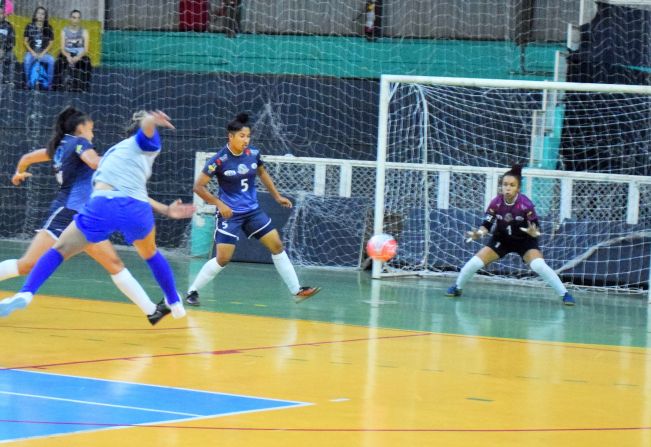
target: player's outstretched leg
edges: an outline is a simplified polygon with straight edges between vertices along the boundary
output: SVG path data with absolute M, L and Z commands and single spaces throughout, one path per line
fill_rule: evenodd
M 5 317 L 9 315 L 16 310 L 23 309 L 29 305 L 33 298 L 33 294 L 29 292 L 20 292 L 9 298 L 4 299 L 0 301 L 0 317 Z
M 195 306 L 199 306 L 200 304 L 198 291 L 215 278 L 216 275 L 223 270 L 223 266 L 219 265 L 216 258 L 212 258 L 205 263 L 189 288 L 185 300 L 188 305 Z
M 294 268 L 285 251 L 271 256 L 276 269 L 290 291 L 296 298 L 297 303 L 301 302 L 317 294 L 322 289 L 318 287 L 301 286 Z
M 172 271 L 169 264 L 160 252 L 156 251 L 154 255 L 146 261 L 152 272 L 152 273 L 165 295 L 165 301 L 170 309 L 173 317 L 177 319 L 184 317 L 186 313 L 177 291 Z
M 536 258 L 530 262 L 529 267 L 548 283 L 561 298 L 564 305 L 571 306 L 575 305 L 575 299 L 570 295 L 555 271 L 548 266 L 543 258 Z
M 44 282 L 51 276 L 64 260 L 63 256 L 56 249 L 49 249 L 38 261 L 26 279 L 25 283 L 18 294 L 0 301 L 0 316 L 7 316 L 16 310 L 26 307 L 32 300 L 33 296 Z
M 463 267 L 460 272 L 457 278 L 456 283 L 447 289 L 446 295 L 452 297 L 457 297 L 462 295 L 463 286 L 464 286 L 466 282 L 473 277 L 475 273 L 485 266 L 484 262 L 477 256 L 473 256 Z

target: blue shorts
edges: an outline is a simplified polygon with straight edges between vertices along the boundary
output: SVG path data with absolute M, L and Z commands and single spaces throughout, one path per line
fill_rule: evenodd
M 246 213 L 238 214 L 234 214 L 230 219 L 225 219 L 218 214 L 216 217 L 216 228 L 214 238 L 215 244 L 235 244 L 239 239 L 238 235 L 241 228 L 249 239 L 252 237 L 259 239 L 270 232 L 275 229 L 270 218 L 266 214 L 266 213 L 259 208 Z
M 47 231 L 54 239 L 58 239 L 63 231 L 64 231 L 73 220 L 78 211 L 63 207 L 59 207 L 52 212 L 39 231 Z
M 96 243 L 108 239 L 113 232 L 120 232 L 128 243 L 132 245 L 134 241 L 143 239 L 154 229 L 154 220 L 153 211 L 150 204 L 130 197 L 116 196 L 118 197 L 96 196 L 91 198 L 81 211 L 74 218 L 77 226 L 89 242 Z

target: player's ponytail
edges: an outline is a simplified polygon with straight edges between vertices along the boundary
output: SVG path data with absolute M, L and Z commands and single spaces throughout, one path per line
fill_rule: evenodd
M 245 113 L 239 113 L 233 120 L 227 124 L 226 128 L 229 133 L 241 131 L 240 130 L 245 127 L 250 127 L 248 123 L 249 123 L 249 115 Z
M 68 106 L 59 113 L 56 118 L 53 130 L 53 134 L 47 145 L 47 153 L 51 160 L 52 159 L 56 150 L 66 133 L 70 133 L 74 132 L 78 124 L 82 123 L 89 119 L 87 115 L 71 106 Z
M 139 110 L 133 114 L 130 122 L 125 129 L 125 134 L 127 138 L 133 136 L 140 128 L 140 124 L 143 119 L 150 113 L 145 110 Z
M 504 174 L 504 176 L 510 176 L 514 177 L 518 180 L 518 184 L 521 185 L 522 181 L 522 166 L 518 164 L 513 164 L 515 165 L 512 165 L 511 169 Z

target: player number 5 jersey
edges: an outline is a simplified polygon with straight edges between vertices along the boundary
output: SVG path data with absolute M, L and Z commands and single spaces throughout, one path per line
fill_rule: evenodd
M 257 168 L 263 165 L 260 155 L 260 151 L 251 147 L 245 149 L 241 155 L 234 155 L 229 149 L 226 145 L 207 161 L 202 172 L 209 177 L 216 177 L 219 187 L 218 198 L 231 208 L 234 213 L 245 213 L 257 209 L 259 205 L 257 200 L 256 185 Z

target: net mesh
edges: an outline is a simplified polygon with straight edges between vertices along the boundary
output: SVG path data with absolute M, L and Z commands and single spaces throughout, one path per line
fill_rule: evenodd
M 589 172 L 556 171 L 545 174 L 545 170 L 525 171 L 523 190 L 536 204 L 542 227 L 541 247 L 548 264 L 558 271 L 564 281 L 582 285 L 611 287 L 624 290 L 637 290 L 648 281 L 649 220 L 647 195 L 651 181 L 647 159 L 651 140 L 649 114 L 651 98 L 644 94 L 529 90 L 513 88 L 441 86 L 406 83 L 391 85 L 386 144 L 385 221 L 383 231 L 395 235 L 400 244 L 399 256 L 385 266 L 385 274 L 409 273 L 455 272 L 482 246 L 479 242 L 464 243 L 464 232 L 480 225 L 487 202 L 498 192 L 498 177 L 516 163 L 533 168 L 564 169 L 581 165 Z M 486 274 L 499 279 L 538 279 L 516 255 L 510 255 L 488 267 Z

